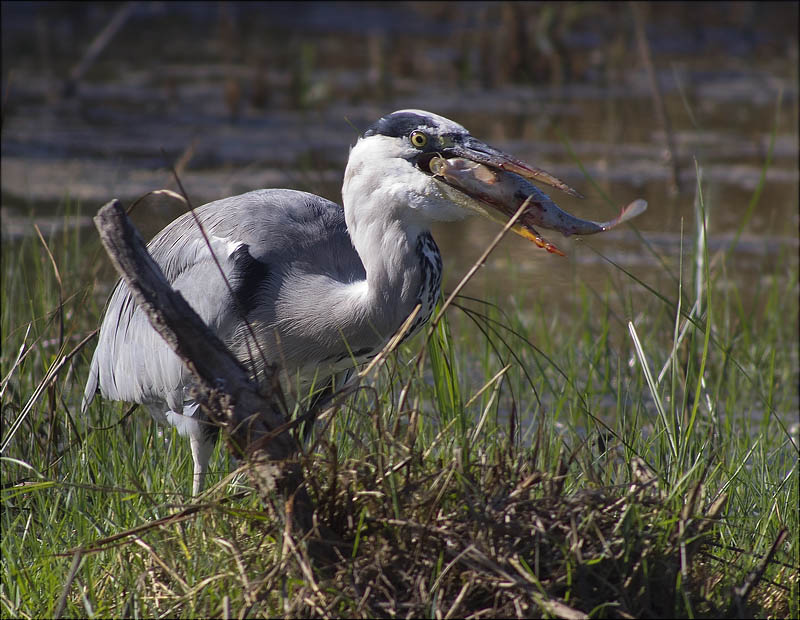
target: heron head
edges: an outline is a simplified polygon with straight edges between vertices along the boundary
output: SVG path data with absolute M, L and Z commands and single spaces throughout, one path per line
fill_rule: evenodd
M 460 124 L 438 115 L 420 110 L 409 109 L 394 112 L 381 118 L 366 130 L 352 150 L 345 175 L 343 194 L 345 201 L 352 196 L 370 196 L 376 208 L 392 208 L 408 210 L 400 215 L 407 220 L 417 218 L 426 222 L 459 220 L 473 213 L 504 223 L 521 203 L 504 204 L 503 194 L 504 184 L 511 186 L 520 177 L 552 186 L 574 195 L 580 195 L 555 177 L 475 138 Z M 480 176 L 470 179 L 471 186 L 438 173 L 436 163 L 451 158 L 473 162 L 490 171 L 491 178 L 482 183 Z M 532 234 L 523 223 L 512 228 L 519 234 L 531 240 Z

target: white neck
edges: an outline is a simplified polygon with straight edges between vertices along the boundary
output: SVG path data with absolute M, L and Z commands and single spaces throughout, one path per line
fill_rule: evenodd
M 416 248 L 418 235 L 428 230 L 427 223 L 415 215 L 409 204 L 406 180 L 397 174 L 398 159 L 372 159 L 368 149 L 357 150 L 363 141 L 352 150 L 346 171 L 342 192 L 346 223 L 350 237 L 366 271 L 366 286 L 355 292 L 360 299 L 354 301 L 362 307 L 371 322 L 382 331 L 396 329 L 414 307 L 420 283 L 420 268 Z M 408 168 L 407 178 L 413 181 L 413 171 L 409 163 Z
M 454 195 L 433 178 L 417 170 L 409 160 L 415 153 L 409 144 L 395 138 L 376 135 L 361 139 L 351 150 L 342 190 L 345 219 L 352 242 L 366 271 L 366 283 L 355 293 L 359 297 L 350 301 L 356 306 L 360 306 L 373 324 L 392 334 L 416 306 L 425 275 L 421 266 L 417 239 L 428 232 L 432 221 L 452 221 L 466 218 L 470 212 L 461 205 L 458 193 Z

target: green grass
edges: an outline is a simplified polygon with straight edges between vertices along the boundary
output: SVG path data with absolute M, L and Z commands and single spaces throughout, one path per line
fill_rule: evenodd
M 64 231 L 41 243 L 36 237 L 3 245 L 2 330 L 2 578 L 0 600 L 3 616 L 128 616 L 465 615 L 489 608 L 496 615 L 563 615 L 569 607 L 596 616 L 714 616 L 718 614 L 790 617 L 800 615 L 798 575 L 798 263 L 791 247 L 780 253 L 774 269 L 745 292 L 728 265 L 729 255 L 708 256 L 701 224 L 684 241 L 679 264 L 664 263 L 664 281 L 675 282 L 672 292 L 658 294 L 611 264 L 608 271 L 628 285 L 576 286 L 576 313 L 560 316 L 535 296 L 492 304 L 460 297 L 428 342 L 419 336 L 394 356 L 321 428 L 315 451 L 306 457 L 306 477 L 322 530 L 334 544 L 325 554 L 291 537 L 232 470 L 221 444 L 212 462 L 217 483 L 196 505 L 189 496 L 191 461 L 187 443 L 170 430 L 158 429 L 143 410 L 125 418 L 126 405 L 96 401 L 84 417 L 79 408 L 92 343 L 70 358 L 49 383 L 44 378 L 98 324 L 106 287 L 93 287 L 103 261 L 93 230 Z M 696 207 L 700 216 L 707 210 L 700 191 Z M 136 533 L 104 541 L 137 527 Z

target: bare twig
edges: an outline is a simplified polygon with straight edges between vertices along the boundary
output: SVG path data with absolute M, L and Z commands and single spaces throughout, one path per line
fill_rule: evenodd
M 91 66 L 125 23 L 139 2 L 129 2 L 120 6 L 104 29 L 95 37 L 80 62 L 73 68 L 62 89 L 62 97 L 71 97 L 76 91 L 78 84 Z
M 670 174 L 669 184 L 671 192 L 675 193 L 679 191 L 679 178 L 678 165 L 676 157 L 673 134 L 660 86 L 655 70 L 649 44 L 647 40 L 645 19 L 639 2 L 629 2 L 633 14 L 635 31 L 640 55 L 647 73 L 653 98 L 656 116 L 665 134 L 666 156 Z
M 506 235 L 529 205 L 533 196 L 532 194 L 524 201 L 487 247 L 481 255 L 474 263 L 445 301 L 432 321 L 428 331 L 428 339 L 431 337 L 436 327 L 441 320 L 448 307 L 459 293 L 474 275 L 480 267 L 482 267 L 488 257 Z
M 231 284 L 228 279 L 211 244 L 208 234 L 195 209 L 184 187 L 177 170 L 168 160 L 166 153 L 162 148 L 161 153 L 166 165 L 171 171 L 180 193 L 179 195 L 189 208 L 193 219 L 201 234 L 208 250 L 233 300 L 237 299 Z M 263 350 L 256 336 L 252 325 L 238 302 L 233 305 L 239 314 L 240 319 L 246 327 L 251 340 L 245 339 L 245 344 L 248 351 L 248 358 L 253 364 L 253 353 L 251 349 L 251 341 L 257 350 L 265 368 L 270 367 Z M 278 396 L 286 409 L 282 392 Z M 175 194 L 169 190 L 162 190 L 169 193 Z M 257 375 L 255 367 L 252 374 Z
M 77 575 L 83 556 L 81 548 L 74 551 L 73 558 L 68 575 L 55 609 L 53 613 L 53 618 L 60 618 L 63 614 L 72 584 Z
M 762 578 L 765 571 L 779 547 L 782 545 L 788 534 L 788 529 L 783 528 L 779 533 L 768 552 L 764 555 L 755 568 L 746 577 L 743 583 L 739 586 L 733 589 L 733 601 L 728 613 L 728 617 L 744 617 L 746 614 L 745 606 L 748 598 L 754 588 Z

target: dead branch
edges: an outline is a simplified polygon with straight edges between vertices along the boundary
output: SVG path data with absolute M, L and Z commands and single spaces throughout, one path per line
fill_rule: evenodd
M 267 505 L 269 496 L 276 490 L 289 500 L 287 514 L 303 533 L 310 528 L 312 509 L 311 501 L 304 488 L 302 470 L 296 457 L 300 448 L 289 431 L 290 427 L 275 397 L 279 388 L 276 381 L 267 394 L 263 394 L 250 380 L 248 372 L 228 350 L 224 344 L 204 323 L 179 292 L 172 289 L 159 267 L 150 256 L 140 235 L 128 218 L 120 202 L 114 199 L 100 209 L 94 219 L 102 242 L 114 265 L 130 289 L 137 303 L 156 330 L 198 380 L 197 397 L 213 421 L 222 428 L 230 449 L 237 458 L 245 458 L 250 462 L 249 475 Z

